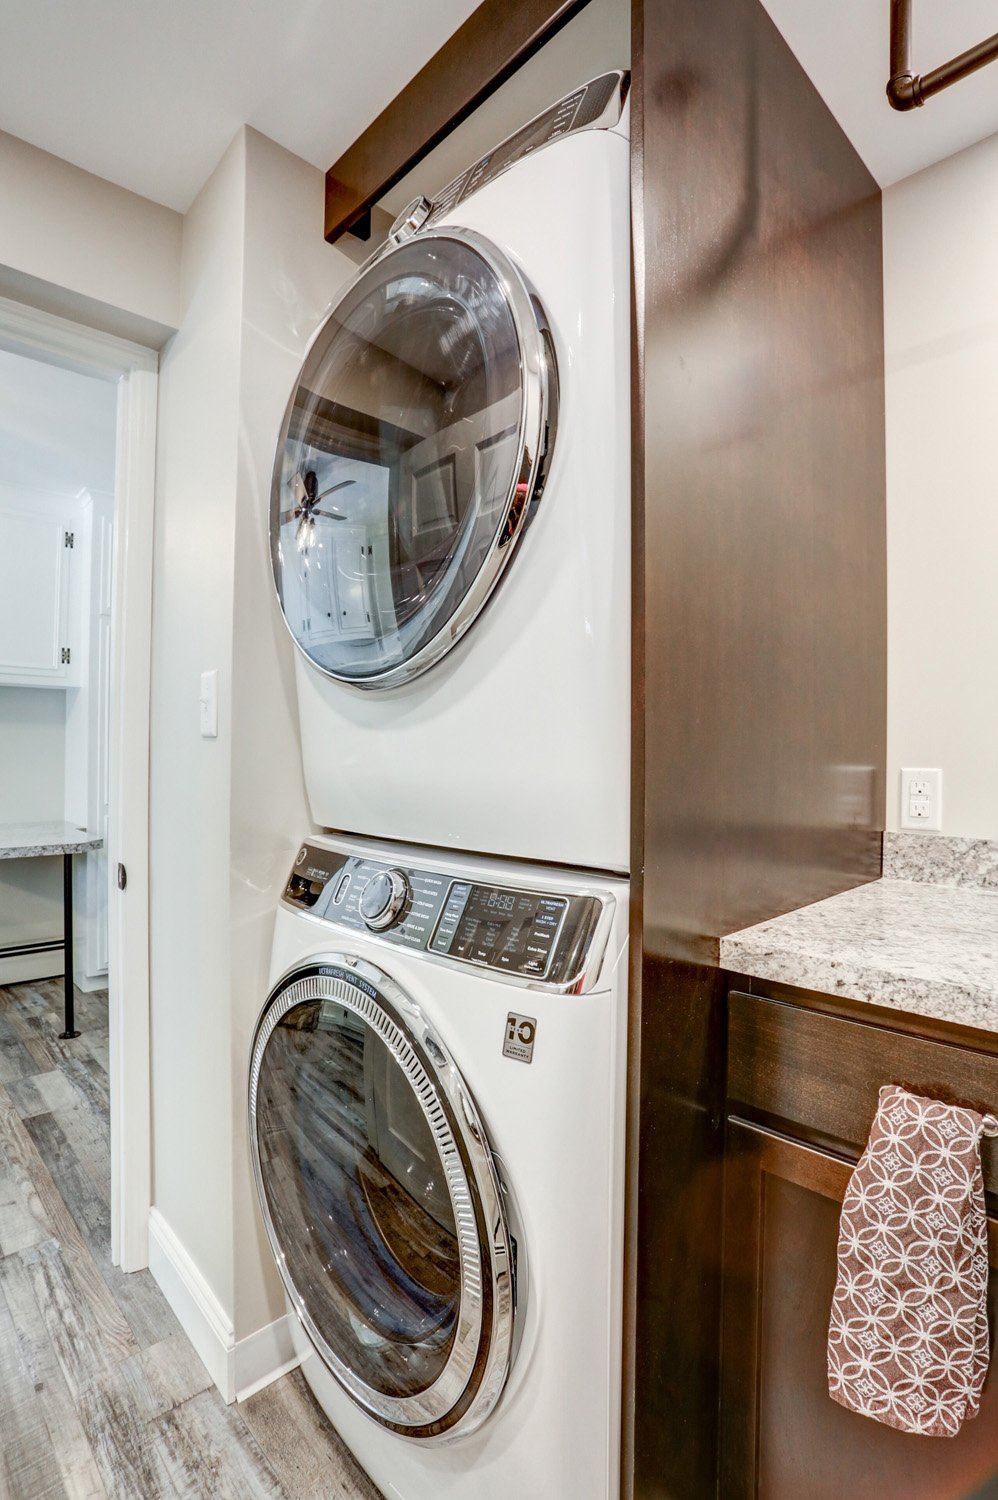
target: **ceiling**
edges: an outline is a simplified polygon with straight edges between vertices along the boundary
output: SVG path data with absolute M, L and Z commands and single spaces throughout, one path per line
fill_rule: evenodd
M 3 46 L 0 50 L 0 127 L 81 167 L 184 212 L 237 130 L 245 122 L 324 170 L 474 9 L 475 0 L 195 0 L 3 0 Z M 998 130 L 998 63 L 907 115 L 898 115 L 886 104 L 888 0 L 763 0 L 768 10 L 880 184 L 886 185 Z M 998 0 L 914 0 L 914 69 L 924 72 L 998 29 Z
M 37 492 L 73 497 L 82 489 L 113 493 L 115 465 L 117 390 L 114 384 L 0 349 L 0 485 L 26 495 Z
M 167 0 L 2 0 L 2 46 L 0 50 L 0 128 L 113 182 L 185 212 L 240 126 L 247 123 L 324 170 L 476 7 L 478 0 Z
M 992 64 L 907 114 L 895 112 L 884 95 L 889 74 L 889 0 L 762 0 L 770 14 L 877 181 L 884 187 L 998 131 L 998 63 Z M 912 0 L 912 70 L 924 74 L 998 31 L 998 0 Z

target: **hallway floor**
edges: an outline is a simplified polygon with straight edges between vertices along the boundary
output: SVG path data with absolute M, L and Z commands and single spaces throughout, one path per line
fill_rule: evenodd
M 379 1500 L 378 1494 L 341 1444 L 296 1371 L 241 1404 L 226 1406 L 148 1271 L 124 1275 L 110 1263 L 107 994 L 78 995 L 79 1040 L 60 1042 L 62 985 L 58 980 L 0 988 L 0 1500 L 159 1500 L 164 1497 L 210 1497 L 214 1500 L 284 1497 L 288 1500 Z

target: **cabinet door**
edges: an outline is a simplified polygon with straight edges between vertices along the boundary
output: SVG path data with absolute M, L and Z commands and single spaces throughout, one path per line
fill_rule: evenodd
M 952 1439 L 905 1435 L 846 1410 L 827 1396 L 826 1335 L 835 1279 L 839 1211 L 853 1164 L 734 1118 L 729 1120 L 725 1186 L 724 1299 L 721 1365 L 722 1415 L 719 1494 L 722 1500 L 949 1500 L 998 1500 L 998 1379 L 991 1367 L 979 1414 Z M 998 1279 L 992 1270 L 989 1315 L 994 1330 Z M 998 1225 L 989 1220 L 992 1267 L 995 1263 Z
M 64 686 L 68 679 L 69 560 L 73 554 L 67 543 L 67 529 L 61 517 L 5 505 L 0 507 L 0 681 L 25 685 Z

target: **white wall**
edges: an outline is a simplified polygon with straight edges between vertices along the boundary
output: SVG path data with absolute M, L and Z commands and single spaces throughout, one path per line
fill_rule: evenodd
M 246 205 L 233 631 L 232 686 L 231 882 L 232 902 L 232 1064 L 235 1131 L 234 1196 L 236 1263 L 235 1332 L 239 1339 L 283 1313 L 279 1284 L 257 1210 L 246 1137 L 245 1080 L 252 1030 L 264 999 L 275 910 L 300 839 L 312 826 L 302 778 L 292 644 L 276 604 L 269 550 L 270 482 L 281 421 L 308 342 L 337 290 L 357 269 L 344 251 L 325 244 L 321 234 L 324 188 L 323 174 L 252 129 L 246 131 Z
M 0 130 L 0 293 L 158 348 L 179 323 L 181 215 L 118 187 Z
M 153 1201 L 222 1305 L 231 1309 L 233 1297 L 231 1156 L 232 1097 L 228 1063 L 231 943 L 229 889 L 229 825 L 231 726 L 229 708 L 242 280 L 245 143 L 241 134 L 232 144 L 185 218 L 182 249 L 180 329 L 163 353 L 160 375 L 155 519 L 152 648 L 150 878 L 151 1045 L 153 1121 Z M 211 667 L 219 669 L 219 738 L 199 738 L 199 674 Z
M 252 1026 L 264 1001 L 274 912 L 295 848 L 310 824 L 302 781 L 290 641 L 280 621 L 270 571 L 268 533 L 270 478 L 281 418 L 307 342 L 337 287 L 356 269 L 350 259 L 321 239 L 323 174 L 253 131 L 243 130 L 184 220 L 181 329 L 164 351 L 161 372 L 153 624 L 151 895 L 154 1205 L 212 1291 L 237 1341 L 284 1315 L 278 1279 L 260 1231 L 246 1140 L 245 1093 Z M 213 741 L 198 736 L 199 673 L 219 669 L 219 737 Z
M 898 828 L 900 766 L 942 767 L 944 833 L 998 838 L 998 295 L 998 135 L 887 190 L 883 197 L 887 430 L 889 660 L 887 827 Z

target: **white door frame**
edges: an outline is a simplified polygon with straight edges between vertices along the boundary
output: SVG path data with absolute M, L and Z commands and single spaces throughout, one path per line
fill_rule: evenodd
M 149 976 L 149 752 L 153 527 L 158 355 L 147 348 L 0 297 L 0 348 L 34 357 L 108 381 L 118 388 L 111 658 L 109 842 L 108 853 L 111 1201 L 112 1261 L 128 1272 L 148 1265 L 148 1223 L 151 1200 L 151 1123 Z M 121 893 L 116 886 L 119 864 L 127 871 L 127 887 Z

